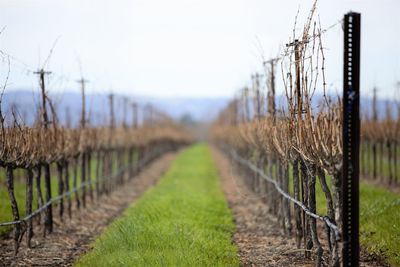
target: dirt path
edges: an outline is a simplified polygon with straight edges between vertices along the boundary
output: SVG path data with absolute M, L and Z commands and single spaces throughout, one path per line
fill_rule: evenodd
M 231 163 L 228 158 L 219 151 L 213 148 L 213 156 L 217 164 L 222 183 L 222 187 L 234 216 L 237 227 L 233 240 L 239 248 L 239 255 L 242 266 L 295 266 L 299 267 L 304 266 L 314 266 L 313 259 L 304 259 L 304 251 L 296 249 L 296 243 L 294 238 L 289 238 L 285 236 L 275 217 L 267 213 L 267 207 L 260 197 L 250 191 L 240 178 L 235 174 Z M 361 254 L 362 262 L 359 266 L 387 266 L 375 257 L 362 252 Z
M 42 228 L 35 227 L 35 235 L 32 240 L 33 248 L 28 250 L 23 239 L 17 258 L 13 256 L 13 241 L 10 239 L 0 240 L 0 266 L 70 266 L 81 255 L 90 249 L 92 242 L 112 220 L 119 216 L 128 205 L 137 199 L 150 187 L 154 185 L 168 168 L 175 157 L 177 153 L 170 153 L 152 163 L 137 176 L 122 187 L 115 190 L 107 198 L 103 196 L 99 201 L 89 202 L 87 208 L 79 211 L 74 210 L 72 219 L 64 218 L 64 222 L 60 222 L 59 218 L 55 217 L 55 225 L 53 234 L 49 235 L 44 239 L 42 236 Z
M 286 237 L 281 233 L 281 229 L 276 220 L 273 216 L 267 213 L 267 208 L 260 198 L 250 191 L 240 178 L 233 173 L 233 169 L 228 159 L 220 152 L 213 148 L 213 155 L 217 164 L 222 183 L 222 187 L 230 207 L 232 210 L 237 227 L 236 232 L 233 239 L 239 248 L 239 254 L 242 266 L 313 266 L 313 261 L 304 259 L 303 253 L 299 252 L 294 252 L 296 247 L 295 240 Z

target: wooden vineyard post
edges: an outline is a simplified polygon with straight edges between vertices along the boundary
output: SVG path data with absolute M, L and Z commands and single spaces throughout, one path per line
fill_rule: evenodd
M 76 81 L 81 85 L 81 92 L 82 106 L 80 122 L 81 132 L 82 135 L 85 135 L 86 121 L 86 113 L 85 92 L 85 85 L 88 81 L 86 80 L 82 77 L 81 79 Z M 87 157 L 87 149 L 86 145 L 85 145 L 81 154 L 81 181 L 84 185 L 86 181 L 87 161 L 86 163 Z M 82 186 L 82 205 L 84 209 L 86 206 L 86 186 Z M 92 197 L 92 194 L 91 185 L 89 183 L 90 187 L 90 193 Z
M 138 127 L 138 104 L 134 102 L 130 105 L 132 105 L 132 113 L 133 111 L 132 118 L 132 128 L 137 129 Z
M 376 140 L 373 140 L 372 144 L 373 162 L 373 178 L 376 179 L 377 179 L 377 149 Z M 373 92 L 373 101 L 372 106 L 373 114 L 372 118 L 374 123 L 376 123 L 378 122 L 377 103 L 377 89 L 378 88 L 374 87 Z
M 33 179 L 33 172 L 31 167 L 30 166 L 25 170 L 27 171 L 26 176 L 27 174 L 26 181 L 26 216 L 29 216 L 32 212 L 33 192 L 32 193 Z M 31 249 L 31 239 L 33 236 L 33 229 L 32 218 L 31 218 L 27 220 L 27 247 Z
M 43 128 L 47 130 L 50 123 L 49 118 L 47 112 L 46 96 L 45 83 L 45 74 L 51 74 L 51 72 L 45 71 L 41 69 L 33 73 L 39 75 L 39 83 L 41 88 L 42 106 L 42 118 Z M 44 176 L 45 188 L 45 204 L 49 203 L 51 199 L 51 186 L 50 163 L 43 163 Z M 45 210 L 45 217 L 44 221 L 45 231 L 44 233 L 52 233 L 53 229 L 52 205 L 48 204 Z
M 111 148 L 112 145 L 112 137 L 114 132 L 115 124 L 114 102 L 114 94 L 112 93 L 108 95 L 109 99 L 110 117 L 109 134 L 108 139 L 108 143 Z M 107 175 L 111 177 L 113 173 L 113 163 L 114 155 L 113 150 L 110 150 L 107 154 L 108 160 L 107 165 L 108 163 L 107 170 L 108 171 Z M 112 190 L 114 185 L 113 183 L 116 181 L 111 180 L 107 182 L 108 184 L 108 189 L 107 187 L 108 192 Z
M 8 194 L 10 199 L 13 218 L 15 222 L 20 220 L 19 213 L 18 205 L 16 199 L 14 191 L 14 178 L 13 174 L 14 170 L 11 166 L 6 166 L 6 179 Z M 15 255 L 17 255 L 20 242 L 20 238 L 22 234 L 22 229 L 21 224 L 17 223 L 16 225 L 15 223 L 14 238 L 14 251 Z
M 343 165 L 342 188 L 343 197 L 342 236 L 343 246 L 342 253 L 343 267 L 351 266 L 354 267 L 359 266 L 359 156 L 360 134 L 360 118 L 359 109 L 360 93 L 359 89 L 360 77 L 360 23 L 361 15 L 358 13 L 350 12 L 344 16 L 344 63 L 343 96 Z

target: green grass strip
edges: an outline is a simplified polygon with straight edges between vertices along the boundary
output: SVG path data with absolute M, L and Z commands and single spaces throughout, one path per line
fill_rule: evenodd
M 232 243 L 232 237 L 235 227 L 232 216 L 220 187 L 217 171 L 209 150 L 205 144 L 197 144 L 180 153 L 167 173 L 155 187 L 146 192 L 144 196 L 126 210 L 122 217 L 113 222 L 94 244 L 93 250 L 84 256 L 77 262 L 77 266 L 239 266 L 237 249 Z
M 388 190 L 362 182 L 360 185 L 360 242 L 369 251 L 383 256 L 394 266 L 400 266 L 400 196 L 390 192 Z

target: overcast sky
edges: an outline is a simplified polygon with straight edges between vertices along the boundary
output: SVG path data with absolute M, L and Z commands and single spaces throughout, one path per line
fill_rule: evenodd
M 37 78 L 28 70 L 34 70 L 43 64 L 55 40 L 59 38 L 47 68 L 55 73 L 49 81 L 51 89 L 56 91 L 77 90 L 77 85 L 74 81 L 80 76 L 78 58 L 80 59 L 85 77 L 90 80 L 89 91 L 108 92 L 112 90 L 119 93 L 164 96 L 231 96 L 238 89 L 250 83 L 251 72 L 261 71 L 260 43 L 266 58 L 276 56 L 291 34 L 295 16 L 299 8 L 299 26 L 303 23 L 312 4 L 311 0 L 102 0 L 0 0 L 0 27 L 6 26 L 0 37 L 0 49 L 12 56 L 11 73 L 8 88 L 25 88 L 33 90 L 37 87 Z M 379 87 L 381 96 L 393 97 L 396 81 L 400 79 L 400 14 L 400 1 L 396 0 L 321 0 L 317 6 L 323 29 L 339 21 L 345 12 L 352 10 L 362 13 L 362 88 L 366 94 L 375 85 Z M 327 52 L 327 78 L 329 86 L 340 91 L 342 80 L 342 31 L 339 25 L 327 33 L 324 41 Z M 0 77 L 4 80 L 7 64 L 2 60 Z

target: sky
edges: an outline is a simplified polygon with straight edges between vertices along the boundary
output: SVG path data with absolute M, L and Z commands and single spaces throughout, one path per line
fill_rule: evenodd
M 10 56 L 11 64 L 7 88 L 37 90 L 37 77 L 31 72 L 43 66 L 52 47 L 53 51 L 45 67 L 54 73 L 48 78 L 48 89 L 56 91 L 79 91 L 76 81 L 82 74 L 90 81 L 87 87 L 89 92 L 131 94 L 161 97 L 222 97 L 233 96 L 238 89 L 250 84 L 250 75 L 257 71 L 262 72 L 262 53 L 265 58 L 275 57 L 291 35 L 296 14 L 299 9 L 299 25 L 304 24 L 313 0 L 307 0 L 99 0 L 0 0 L 1 5 L 0 28 L 4 27 L 0 37 L 0 50 Z M 321 18 L 322 29 L 336 23 L 350 10 L 362 13 L 362 26 L 361 85 L 363 94 L 368 97 L 373 86 L 377 86 L 380 96 L 390 98 L 396 95 L 395 82 L 400 79 L 400 35 L 398 31 L 400 26 L 400 0 L 342 0 L 328 1 L 319 0 L 317 12 Z M 339 24 L 326 33 L 323 40 L 326 53 L 327 80 L 330 88 L 340 92 L 342 81 L 342 50 L 343 34 Z M 3 53 L 0 74 L 0 83 L 4 83 L 8 67 L 6 58 Z M 282 92 L 282 86 L 278 85 L 278 93 Z

